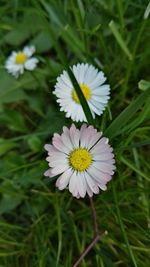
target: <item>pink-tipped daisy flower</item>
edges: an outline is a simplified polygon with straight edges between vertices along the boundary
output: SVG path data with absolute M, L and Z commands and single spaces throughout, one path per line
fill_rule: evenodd
M 56 185 L 60 191 L 68 187 L 73 196 L 78 198 L 82 197 L 83 199 L 87 193 L 92 198 L 93 193 L 98 194 L 100 189 L 103 190 L 107 190 L 106 183 L 111 180 L 114 173 L 115 167 L 115 162 L 112 147 L 108 143 L 108 138 L 102 137 L 102 133 L 97 131 L 93 126 L 88 126 L 85 124 L 83 124 L 80 130 L 76 128 L 74 124 L 72 124 L 71 128 L 63 127 L 63 133 L 60 135 L 55 133 L 52 139 L 52 145 L 46 144 L 45 148 L 48 152 L 48 156 L 46 159 L 48 162 L 50 168 L 45 172 L 45 176 L 53 177 L 57 175 L 60 175 L 56 181 Z
M 98 70 L 93 66 L 88 64 L 80 63 L 82 64 L 73 65 L 72 70 L 83 94 L 88 104 L 94 119 L 96 114 L 100 116 L 106 108 L 108 101 L 110 97 L 110 87 L 108 84 L 104 84 L 106 78 L 103 72 Z M 66 112 L 66 117 L 70 118 L 74 121 L 79 122 L 87 121 L 83 110 L 82 106 L 67 72 L 63 70 L 63 73 L 57 78 L 57 82 L 55 86 L 55 89 L 53 93 L 57 96 L 57 101 L 60 106 L 60 111 Z

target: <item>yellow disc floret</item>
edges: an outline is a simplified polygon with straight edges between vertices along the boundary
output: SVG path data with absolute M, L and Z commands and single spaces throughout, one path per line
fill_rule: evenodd
M 75 169 L 75 170 L 80 172 L 84 171 L 90 166 L 92 162 L 92 158 L 90 152 L 87 150 L 82 148 L 78 148 L 71 152 L 69 159 L 69 162 L 73 169 Z
M 27 59 L 27 55 L 26 57 L 25 53 L 21 52 L 18 52 L 17 56 L 16 54 L 16 63 L 19 64 L 24 64 Z
M 87 101 L 90 100 L 91 96 L 91 91 L 89 87 L 85 84 L 80 84 L 80 87 L 83 94 Z M 75 90 L 73 90 L 72 95 L 73 100 L 77 103 L 80 103 L 80 101 Z

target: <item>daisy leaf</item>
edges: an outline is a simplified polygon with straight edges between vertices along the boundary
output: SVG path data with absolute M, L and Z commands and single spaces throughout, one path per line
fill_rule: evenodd
M 117 28 L 115 23 L 113 22 L 115 21 L 111 21 L 109 24 L 109 26 L 118 43 L 126 55 L 127 55 L 130 61 L 131 59 L 132 61 L 133 57 L 126 44 L 119 32 Z

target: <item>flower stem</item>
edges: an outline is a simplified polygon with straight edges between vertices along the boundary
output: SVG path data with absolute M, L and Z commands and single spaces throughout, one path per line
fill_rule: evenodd
M 93 221 L 94 229 L 94 236 L 97 237 L 95 236 L 99 235 L 99 233 L 97 221 L 97 216 L 96 211 L 93 200 L 93 197 L 90 197 L 90 204 L 92 212 Z
M 94 236 L 92 241 L 91 242 L 81 254 L 77 260 L 74 264 L 73 267 L 75 267 L 79 266 L 79 265 L 84 258 L 97 242 L 101 237 L 102 237 L 103 233 L 100 237 L 99 232 L 97 221 L 97 217 L 95 208 L 93 200 L 93 197 L 90 197 L 90 204 L 92 212 L 93 221 L 94 231 Z M 104 232 L 105 235 L 108 232 Z
M 98 235 L 94 237 L 94 238 L 84 251 L 82 253 L 79 257 L 77 261 L 74 263 L 73 267 L 75 267 L 79 266 L 80 263 L 92 248 L 96 243 L 99 239 L 101 237 Z

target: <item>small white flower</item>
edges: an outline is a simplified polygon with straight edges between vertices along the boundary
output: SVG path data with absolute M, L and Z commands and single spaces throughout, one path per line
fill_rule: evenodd
M 94 66 L 87 64 L 82 63 L 82 64 L 73 65 L 72 70 L 87 101 L 92 114 L 94 119 L 95 114 L 100 115 L 102 114 L 105 108 L 110 97 L 110 86 L 107 84 L 102 84 L 107 80 L 102 71 L 99 72 Z M 70 79 L 66 71 L 62 71 L 64 72 L 57 78 L 57 84 L 56 82 L 54 93 L 57 97 L 57 101 L 61 107 L 60 110 L 66 112 L 66 117 L 71 117 L 73 121 L 87 121 L 83 110 L 78 97 Z
M 33 55 L 35 51 L 35 47 L 33 46 L 27 46 L 21 51 L 17 51 L 19 52 L 13 51 L 11 54 L 8 58 L 5 64 L 5 68 L 6 68 L 8 72 L 17 78 L 21 74 L 23 74 L 25 69 L 28 70 L 32 71 L 33 70 L 36 68 L 38 62 L 39 62 L 37 58 L 31 56 Z
M 98 194 L 99 192 L 99 188 L 102 190 L 107 190 L 106 183 L 111 180 L 114 173 L 115 167 L 115 162 L 112 147 L 108 143 L 108 138 L 102 137 L 102 133 L 97 132 L 97 130 L 92 126 L 88 126 L 84 123 L 79 131 L 73 124 L 69 130 L 67 127 L 63 127 L 63 133 L 60 135 L 55 133 L 52 140 L 52 145 L 46 144 L 45 148 L 48 152 L 48 156 L 46 159 L 48 162 L 50 169 L 47 170 L 44 175 L 51 177 L 58 175 L 60 175 L 56 182 L 56 186 L 61 190 L 62 190 L 69 186 L 69 190 L 73 196 L 78 198 L 85 197 L 86 193 L 92 198 L 93 193 Z

